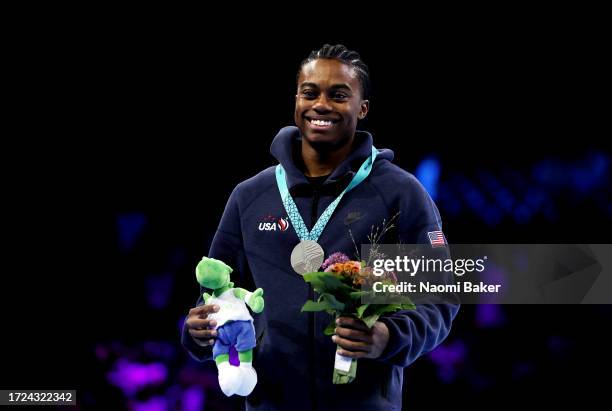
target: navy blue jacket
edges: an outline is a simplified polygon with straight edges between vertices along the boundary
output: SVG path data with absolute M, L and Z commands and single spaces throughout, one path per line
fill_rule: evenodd
M 254 317 L 259 342 L 254 354 L 254 365 L 258 374 L 258 385 L 245 402 L 248 410 L 401 410 L 403 369 L 446 339 L 459 306 L 424 304 L 412 311 L 400 311 L 381 318 L 390 331 L 389 343 L 379 359 L 359 359 L 356 380 L 346 385 L 332 385 L 332 375 L 336 346 L 323 331 L 332 318 L 326 313 L 301 313 L 301 308 L 306 300 L 313 297 L 313 290 L 290 266 L 290 253 L 299 240 L 293 228 L 285 224 L 287 217 L 276 183 L 274 166 L 237 185 L 231 195 L 207 256 L 222 260 L 235 269 L 232 278 L 236 285 L 252 291 L 259 286 L 264 289 L 265 311 Z M 440 216 L 434 203 L 414 176 L 391 163 L 393 151 L 382 149 L 379 153 L 369 177 L 343 197 L 318 241 L 327 255 L 339 251 L 355 259 L 355 248 L 349 233 L 349 228 L 357 244 L 369 244 L 368 239 L 372 226 L 379 227 L 397 213 L 396 229 L 380 243 L 428 244 L 427 232 L 441 230 Z M 286 170 L 288 186 L 306 225 L 310 228 L 326 208 L 348 184 L 360 165 L 371 154 L 372 136 L 366 132 L 356 132 L 353 151 L 333 172 L 321 186 L 310 184 L 300 169 L 300 133 L 296 127 L 285 127 L 276 135 L 270 151 Z M 182 342 L 192 357 L 200 361 L 211 360 L 212 348 L 198 346 L 184 329 Z M 200 297 L 196 305 L 204 303 Z

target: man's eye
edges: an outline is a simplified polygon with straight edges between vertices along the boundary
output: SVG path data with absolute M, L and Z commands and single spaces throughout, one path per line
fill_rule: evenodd
M 344 93 L 334 93 L 332 97 L 335 99 L 343 100 L 348 98 L 348 95 Z
M 316 97 L 316 93 L 315 92 L 306 90 L 302 92 L 302 95 L 304 98 L 311 99 Z

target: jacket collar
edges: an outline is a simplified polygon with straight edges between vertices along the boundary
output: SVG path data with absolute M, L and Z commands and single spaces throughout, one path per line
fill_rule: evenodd
M 298 127 L 290 126 L 282 128 L 272 142 L 270 151 L 283 167 L 286 173 L 288 187 L 292 195 L 309 194 L 313 190 L 302 170 L 301 153 L 301 135 Z M 362 162 L 371 154 L 373 139 L 370 133 L 363 131 L 356 131 L 352 152 L 347 157 L 331 174 L 321 188 L 322 192 L 336 193 L 342 191 L 348 184 L 355 174 Z

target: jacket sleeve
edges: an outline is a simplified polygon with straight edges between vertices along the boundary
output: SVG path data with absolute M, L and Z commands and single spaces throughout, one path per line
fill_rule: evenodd
M 459 304 L 417 304 L 416 310 L 404 310 L 382 316 L 379 320 L 386 325 L 389 331 L 389 340 L 387 346 L 378 360 L 385 363 L 404 367 L 408 366 L 422 355 L 436 348 L 449 334 L 452 322 L 459 309 Z M 399 240 L 405 244 L 429 244 L 428 232 L 442 230 L 441 220 L 436 206 L 423 187 L 414 178 L 411 190 L 406 190 L 411 193 L 400 200 L 400 214 L 398 220 L 398 232 Z M 446 246 L 438 249 L 448 257 L 448 252 Z
M 236 285 L 248 289 L 252 289 L 252 279 L 243 246 L 241 224 L 238 197 L 239 185 L 231 194 L 226 206 L 218 228 L 213 238 L 209 252 L 208 257 L 217 259 L 223 261 L 233 269 L 231 276 Z M 212 346 L 203 347 L 198 345 L 194 339 L 190 336 L 184 324 L 183 323 L 182 337 L 181 341 L 184 347 L 195 360 L 202 362 L 212 359 Z M 201 288 L 199 297 L 196 304 L 198 306 L 204 303 L 202 294 L 205 290 Z

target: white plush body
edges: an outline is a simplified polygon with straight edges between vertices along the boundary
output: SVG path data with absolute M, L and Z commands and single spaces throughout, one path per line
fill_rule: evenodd
M 208 299 L 207 304 L 215 304 L 220 307 L 219 311 L 208 315 L 208 318 L 213 319 L 217 322 L 215 329 L 223 325 L 229 321 L 236 321 L 240 320 L 253 322 L 253 319 L 249 312 L 245 302 L 234 295 L 234 289 L 229 289 L 217 297 L 212 296 Z M 247 293 L 246 299 L 251 294 L 252 293 Z

